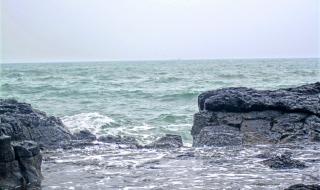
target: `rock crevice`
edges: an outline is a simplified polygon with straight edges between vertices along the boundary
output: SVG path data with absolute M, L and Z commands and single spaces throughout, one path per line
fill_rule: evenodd
M 0 156 L 0 189 L 40 189 L 42 178 L 41 170 L 42 156 L 38 144 L 32 141 L 27 141 L 11 142 L 11 137 L 3 135 L 0 138 L 0 149 L 1 147 Z

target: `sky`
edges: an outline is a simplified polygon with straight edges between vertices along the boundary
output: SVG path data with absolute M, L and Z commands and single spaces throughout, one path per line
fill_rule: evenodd
M 320 57 L 320 0 L 180 0 L 24 0 L 0 0 L 1 18 L 1 35 L 0 54 L 4 63 L 15 62 L 45 62 L 78 61 L 137 60 L 192 59 L 253 58 L 271 58 Z

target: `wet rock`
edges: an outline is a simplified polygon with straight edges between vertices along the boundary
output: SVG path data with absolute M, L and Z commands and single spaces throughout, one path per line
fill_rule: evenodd
M 286 152 L 281 155 L 272 156 L 272 157 L 266 160 L 262 161 L 263 164 L 268 166 L 273 169 L 291 169 L 295 168 L 302 169 L 308 167 L 302 162 L 297 160 L 291 159 L 291 157 L 292 153 L 288 152 Z
M 84 140 L 93 141 L 97 139 L 95 135 L 90 132 L 90 131 L 86 129 L 87 130 L 82 130 L 73 134 L 74 136 L 73 138 L 77 140 Z
M 39 154 L 40 154 L 40 150 L 39 146 L 36 142 L 32 141 L 21 141 L 19 142 L 14 142 L 12 143 L 16 157 L 21 158 L 27 158 L 35 156 Z
M 38 144 L 32 141 L 23 141 L 15 142 L 11 144 L 10 137 L 2 135 L 0 138 L 0 155 L 8 154 L 6 158 L 2 157 L 0 159 L 0 189 L 40 189 L 41 185 L 42 177 L 41 170 L 42 156 Z M 9 154 L 10 159 L 7 159 Z
M 191 132 L 193 139 L 193 146 L 223 146 L 247 144 L 272 144 L 283 143 L 306 142 L 320 142 L 320 82 L 312 84 L 304 85 L 299 87 L 293 88 L 274 90 L 257 90 L 243 87 L 233 88 L 226 88 L 205 92 L 199 95 L 198 100 L 199 112 L 194 115 L 194 123 Z
M 11 137 L 9 136 L 3 135 L 1 136 L 0 137 L 0 162 L 10 162 L 14 160 L 15 160 L 15 154 L 10 142 L 11 142 Z
M 195 138 L 193 144 L 197 145 L 199 144 L 209 146 L 234 146 L 241 145 L 242 143 L 242 138 L 240 133 L 238 132 L 220 132 L 218 133 L 214 131 L 217 129 L 212 130 L 212 128 L 210 127 L 204 127 L 200 132 L 198 136 L 198 138 Z M 221 127 L 219 126 L 215 127 L 217 128 Z
M 12 140 L 16 141 L 27 140 L 31 140 L 37 142 L 41 145 L 46 147 L 57 146 L 71 139 L 72 135 L 65 127 L 59 118 L 51 116 L 47 116 L 46 113 L 40 111 L 36 109 L 32 108 L 30 104 L 19 102 L 13 99 L 0 99 L 0 135 L 3 134 L 11 136 Z
M 264 152 L 259 154 L 254 157 L 258 158 L 263 159 L 268 159 L 276 155 L 274 155 L 274 154 L 268 151 L 266 152 Z
M 177 156 L 178 159 L 187 159 L 196 157 L 195 153 L 193 152 L 186 152 L 186 153 L 178 155 Z
M 120 144 L 133 145 L 138 146 L 138 142 L 134 137 L 124 136 L 116 135 L 118 136 L 108 135 L 103 135 L 98 138 L 98 142 L 99 141 L 107 143 Z
M 318 184 L 307 185 L 303 184 L 295 184 L 297 185 L 293 185 L 285 189 L 286 190 L 320 190 L 320 185 Z
M 178 148 L 183 146 L 183 144 L 181 136 L 177 135 L 167 134 L 165 136 L 160 138 L 154 142 L 143 147 L 146 148 Z

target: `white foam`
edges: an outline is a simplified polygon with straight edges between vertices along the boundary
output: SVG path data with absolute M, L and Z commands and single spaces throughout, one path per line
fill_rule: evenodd
M 95 134 L 99 133 L 100 130 L 103 125 L 111 123 L 115 121 L 113 119 L 109 117 L 96 112 L 91 112 L 93 113 L 82 113 L 71 116 L 66 116 L 61 118 L 66 127 L 68 127 L 69 130 L 73 132 L 75 132 L 86 129 L 90 130 L 93 134 Z

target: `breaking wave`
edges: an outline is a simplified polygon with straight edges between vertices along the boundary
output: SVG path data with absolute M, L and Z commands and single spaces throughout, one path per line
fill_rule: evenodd
M 107 116 L 101 114 L 97 112 L 92 112 L 94 113 L 82 113 L 71 116 L 65 116 L 61 118 L 63 122 L 70 131 L 75 132 L 86 129 L 90 130 L 93 134 L 97 134 L 100 132 L 101 126 L 108 124 L 114 123 L 115 121 L 111 118 Z

